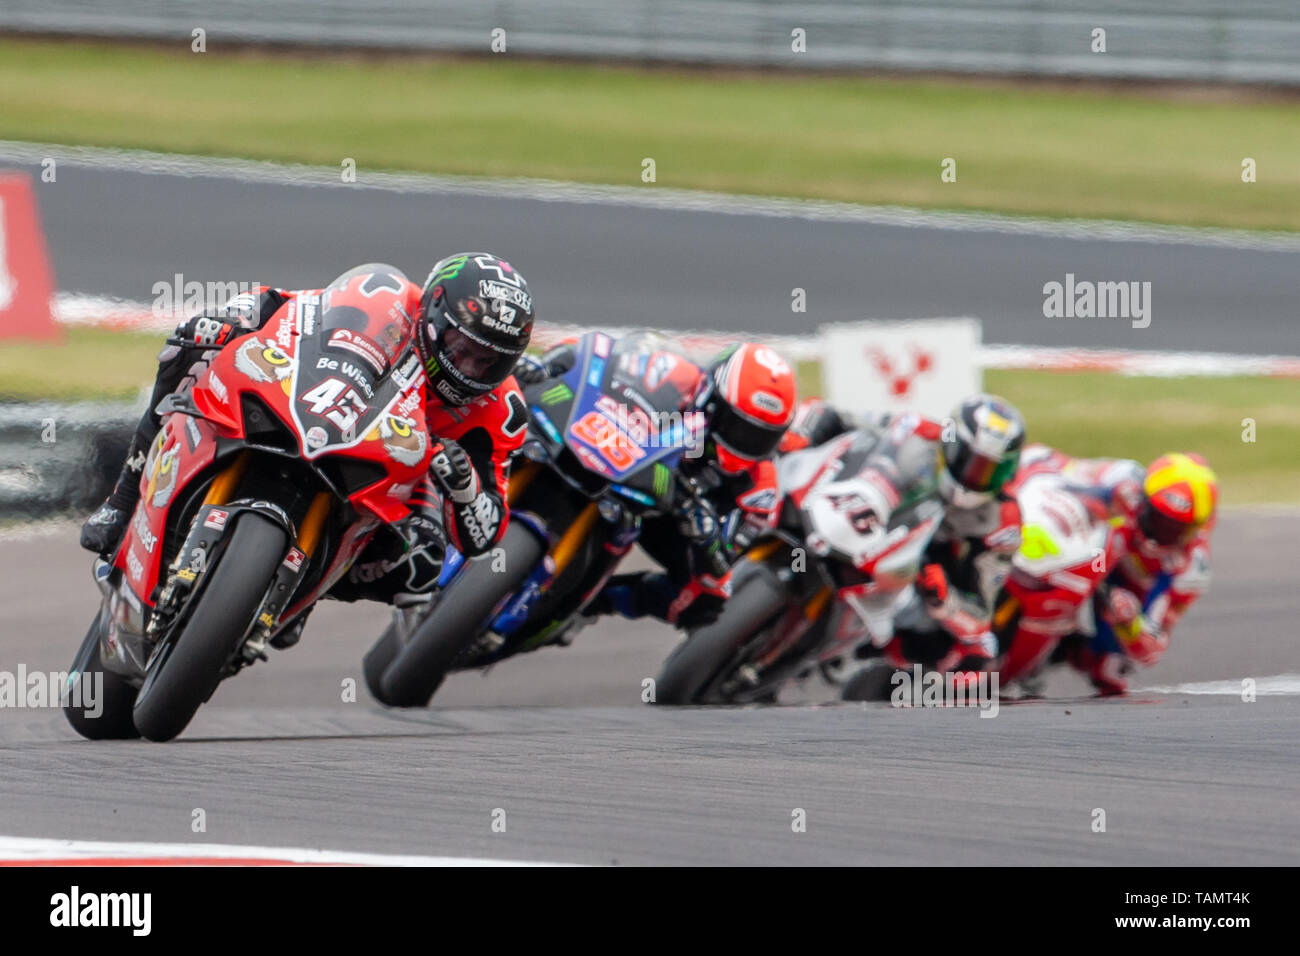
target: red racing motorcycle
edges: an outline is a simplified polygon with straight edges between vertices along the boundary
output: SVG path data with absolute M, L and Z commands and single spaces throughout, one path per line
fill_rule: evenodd
M 395 294 L 391 275 L 355 271 L 327 290 L 291 299 L 258 331 L 235 339 L 218 353 L 187 395 L 173 395 L 164 402 L 162 428 L 151 448 L 142 478 L 142 494 L 124 539 L 110 561 L 97 560 L 95 575 L 104 599 L 73 663 L 65 714 L 79 734 L 92 739 L 137 737 L 163 742 L 179 734 L 222 680 L 266 656 L 266 648 L 295 644 L 308 611 L 346 571 L 382 523 L 398 522 L 409 513 L 404 502 L 428 467 L 431 450 L 425 423 L 423 370 L 413 347 L 413 327 Z M 90 692 L 74 693 L 77 682 L 92 682 Z

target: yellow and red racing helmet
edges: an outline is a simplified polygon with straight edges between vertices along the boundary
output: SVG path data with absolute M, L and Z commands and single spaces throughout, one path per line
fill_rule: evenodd
M 1138 514 L 1138 529 L 1141 535 L 1158 546 L 1165 547 L 1183 545 L 1214 520 L 1218 495 L 1217 477 L 1204 458 L 1198 454 L 1168 453 L 1157 458 L 1147 469 L 1143 484 L 1143 501 Z

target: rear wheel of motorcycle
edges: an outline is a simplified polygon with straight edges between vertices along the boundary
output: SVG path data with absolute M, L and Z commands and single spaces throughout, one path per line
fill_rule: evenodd
M 70 669 L 70 674 L 80 674 L 80 681 L 88 683 L 97 696 L 90 709 L 75 703 L 72 696 L 62 709 L 74 730 L 85 738 L 94 740 L 113 739 L 133 739 L 140 736 L 132 720 L 132 708 L 137 692 L 135 687 L 123 677 L 104 668 L 101 655 L 100 632 L 101 612 L 93 621 Z
M 435 607 L 418 625 L 406 647 L 392 648 L 398 642 L 392 625 L 372 650 L 377 662 L 385 652 L 396 651 L 376 687 L 368 680 L 376 699 L 389 707 L 422 707 L 427 705 L 459 653 L 482 634 L 488 617 L 501 599 L 518 588 L 543 558 L 546 546 L 531 529 L 519 522 L 511 522 L 500 545 L 504 553 L 504 569 L 496 570 L 500 563 L 495 556 L 469 562 L 437 599 Z
M 755 573 L 746 575 L 723 607 L 716 621 L 691 633 L 673 650 L 665 661 L 655 685 L 655 702 L 659 704 L 680 705 L 706 703 L 704 692 L 714 683 L 734 654 L 785 606 L 787 597 L 779 583 L 767 569 L 755 569 Z
M 199 707 L 213 694 L 228 660 L 253 623 L 287 546 L 286 533 L 279 525 L 253 512 L 239 515 L 226 548 L 209 572 L 210 577 L 177 638 L 153 655 L 134 707 L 133 720 L 141 735 L 153 741 L 171 740 L 187 726 Z

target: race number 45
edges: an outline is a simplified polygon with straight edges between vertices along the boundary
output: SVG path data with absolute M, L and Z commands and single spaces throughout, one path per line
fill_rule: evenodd
M 345 433 L 354 428 L 361 415 L 367 411 L 368 407 L 357 392 L 345 382 L 337 378 L 329 378 L 302 394 L 300 400 L 309 404 L 309 411 L 313 414 L 327 419 Z

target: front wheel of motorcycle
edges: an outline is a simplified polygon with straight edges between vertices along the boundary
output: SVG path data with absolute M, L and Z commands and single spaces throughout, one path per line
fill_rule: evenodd
M 70 669 L 69 680 L 80 682 L 80 688 L 70 682 L 68 700 L 63 707 L 64 714 L 75 731 L 85 738 L 94 740 L 115 739 L 134 739 L 140 736 L 132 720 L 132 709 L 137 690 L 129 681 L 104 667 L 101 655 L 100 623 L 104 614 L 102 610 L 92 623 Z
M 438 597 L 432 611 L 417 625 L 409 643 L 398 649 L 395 628 L 391 626 L 367 655 L 366 672 L 375 671 L 385 656 L 393 655 L 376 682 L 367 675 L 367 683 L 378 702 L 391 707 L 426 707 L 460 653 L 483 632 L 487 619 L 502 598 L 517 590 L 545 555 L 545 545 L 531 529 L 519 522 L 511 522 L 500 544 L 501 553 L 468 562 Z
M 224 667 L 252 625 L 288 544 L 283 527 L 255 513 L 240 514 L 230 535 L 230 542 L 209 573 L 210 577 L 176 639 L 153 654 L 133 710 L 133 722 L 141 735 L 156 742 L 174 739 L 188 724 L 198 709 L 212 694 L 221 678 Z
M 755 572 L 744 576 L 714 622 L 691 633 L 673 650 L 665 661 L 655 685 L 655 702 L 659 704 L 680 705 L 707 703 L 706 692 L 716 682 L 735 653 L 778 614 L 786 604 L 787 596 L 773 574 L 766 568 L 756 568 Z

